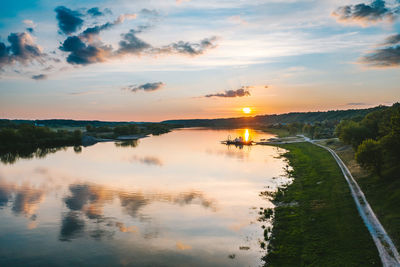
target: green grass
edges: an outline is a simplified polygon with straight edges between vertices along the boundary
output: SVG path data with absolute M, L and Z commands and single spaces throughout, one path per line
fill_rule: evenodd
M 376 175 L 370 173 L 359 166 L 354 158 L 354 151 L 350 145 L 346 145 L 339 141 L 336 141 L 328 145 L 329 146 L 336 151 L 336 152 L 350 170 L 353 176 L 357 181 L 364 193 L 373 210 L 395 244 L 398 250 L 400 250 L 400 182 L 399 175 L 395 172 L 393 176 L 392 170 L 383 170 L 384 177 L 380 178 Z
M 358 179 L 357 180 L 373 210 L 395 244 L 398 250 L 400 249 L 400 179 L 380 178 L 375 175 L 368 175 L 368 176 Z
M 269 252 L 264 259 L 269 266 L 381 266 L 377 250 L 368 232 L 359 215 L 347 184 L 337 164 L 328 151 L 308 143 L 287 144 L 282 146 L 289 151 L 285 155 L 293 169 L 292 174 L 295 181 L 275 197 L 275 202 L 280 203 L 298 203 L 298 205 L 289 205 L 276 208 L 272 236 L 268 248 Z
M 288 130 L 286 129 L 271 128 L 267 127 L 264 127 L 259 130 L 262 130 L 264 132 L 275 134 L 280 138 L 287 137 L 291 136 Z

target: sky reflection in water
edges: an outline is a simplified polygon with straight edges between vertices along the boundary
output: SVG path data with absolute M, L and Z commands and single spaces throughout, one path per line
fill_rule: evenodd
M 258 195 L 268 186 L 273 188 L 280 179 L 271 179 L 283 174 L 284 161 L 278 158 L 279 150 L 273 147 L 257 146 L 240 148 L 222 145 L 218 142 L 230 136 L 247 135 L 254 141 L 271 135 L 242 130 L 220 130 L 186 129 L 175 131 L 169 134 L 142 139 L 136 144 L 101 143 L 78 151 L 71 148 L 50 154 L 43 158 L 21 159 L 12 164 L 0 164 L 0 265 L 40 265 L 44 263 L 63 265 L 79 264 L 108 265 L 126 265 L 145 266 L 149 265 L 236 266 L 258 266 L 263 252 L 259 247 L 258 240 L 262 238 L 263 232 L 257 218 L 258 208 L 272 206 Z M 240 251 L 239 247 L 251 247 Z M 227 256 L 235 254 L 233 259 Z

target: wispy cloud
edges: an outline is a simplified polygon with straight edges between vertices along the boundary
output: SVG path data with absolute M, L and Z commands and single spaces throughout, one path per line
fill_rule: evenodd
M 148 92 L 155 91 L 160 89 L 166 85 L 162 82 L 155 82 L 153 83 L 147 83 L 140 85 L 130 85 L 126 87 L 123 88 L 123 90 L 127 90 L 133 92 L 143 91 Z

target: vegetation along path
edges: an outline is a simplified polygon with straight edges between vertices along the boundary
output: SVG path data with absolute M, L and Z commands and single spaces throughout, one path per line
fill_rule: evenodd
M 377 218 L 370 206 L 364 195 L 364 194 L 346 166 L 337 154 L 331 149 L 325 146 L 315 143 L 311 140 L 306 138 L 306 140 L 312 143 L 329 151 L 335 159 L 341 169 L 346 180 L 349 185 L 351 192 L 353 198 L 355 202 L 360 215 L 367 227 L 372 237 L 379 252 L 380 257 L 382 261 L 383 266 L 400 266 L 400 256 L 398 252 L 391 239 Z

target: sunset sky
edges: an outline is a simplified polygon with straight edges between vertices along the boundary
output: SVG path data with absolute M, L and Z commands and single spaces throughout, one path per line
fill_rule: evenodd
M 400 0 L 163 0 L 92 0 L 88 1 L 66 0 L 14 0 L 3 3 L 0 13 L 0 118 L 19 118 L 34 119 L 57 118 L 133 121 L 155 121 L 184 118 L 210 118 L 243 116 L 243 107 L 251 107 L 253 115 L 277 113 L 370 107 L 381 104 L 388 105 L 400 100 Z

